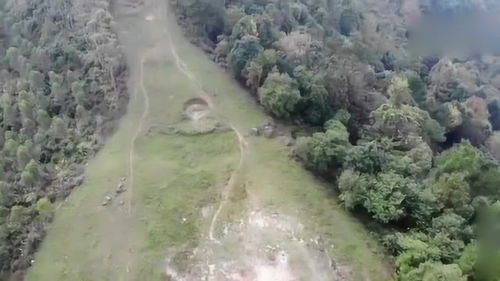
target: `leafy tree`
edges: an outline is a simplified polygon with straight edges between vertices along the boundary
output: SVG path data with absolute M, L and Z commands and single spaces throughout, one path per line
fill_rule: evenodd
M 438 201 L 437 201 L 441 209 L 451 209 L 455 210 L 463 215 L 468 213 L 468 205 L 469 207 L 471 202 L 470 191 L 470 187 L 465 178 L 467 176 L 462 173 L 455 172 L 450 174 L 444 174 L 437 179 L 433 179 L 429 187 L 436 196 Z
M 414 233 L 410 234 L 396 234 L 397 241 L 396 242 L 400 249 L 400 253 L 397 258 L 396 263 L 399 270 L 400 276 L 404 276 L 414 269 L 419 267 L 420 264 L 427 262 L 439 260 L 440 254 L 440 249 L 431 243 L 429 237 L 422 233 Z
M 391 79 L 391 83 L 388 90 L 392 103 L 398 108 L 405 104 L 409 104 L 411 96 L 411 91 L 409 87 L 409 83 L 407 77 L 400 75 L 396 75 Z
M 262 86 L 269 73 L 271 72 L 276 65 L 277 61 L 277 54 L 275 50 L 271 49 L 266 49 L 266 50 L 258 54 L 249 64 L 246 69 L 246 75 L 247 79 L 246 83 L 248 87 L 249 86 L 252 93 L 257 94 L 258 89 Z
M 441 215 L 432 219 L 432 226 L 429 228 L 431 233 L 437 234 L 442 233 L 448 235 L 451 239 L 468 240 L 472 236 L 473 232 L 472 228 L 466 224 L 469 222 L 462 217 L 452 212 L 448 211 Z
M 42 110 L 44 109 L 39 109 L 36 113 L 36 118 L 37 122 L 41 129 L 46 130 L 48 130 L 49 129 L 52 122 L 51 118 L 47 112 L 48 111 Z
M 339 197 L 342 201 L 345 207 L 349 209 L 353 209 L 357 206 L 361 205 L 365 201 L 366 192 L 370 187 L 371 183 L 371 179 L 368 175 L 359 173 L 359 172 L 349 169 L 343 171 L 338 180 L 338 187 L 341 192 Z
M 418 76 L 414 75 L 415 76 L 410 76 L 408 79 L 408 85 L 411 91 L 411 94 L 415 102 L 420 105 L 424 105 L 425 102 L 427 98 L 427 91 L 426 86 L 422 79 Z
M 360 19 L 358 15 L 354 10 L 351 9 L 347 9 L 342 12 L 340 19 L 339 26 L 340 33 L 346 36 L 347 36 L 351 35 L 351 33 L 359 29 L 360 25 Z
M 466 176 L 470 176 L 474 174 L 479 170 L 481 162 L 481 153 L 468 142 L 463 142 L 446 151 L 436 158 L 435 163 L 436 168 L 437 167 L 437 174 L 446 173 L 453 173 L 455 172 L 463 174 Z
M 271 112 L 278 117 L 285 118 L 290 118 L 295 113 L 296 107 L 300 100 L 300 93 L 296 81 L 291 78 L 286 74 L 281 74 L 274 72 L 268 76 L 263 85 L 259 90 L 259 99 L 262 105 Z
M 412 270 L 407 273 L 401 275 L 399 279 L 401 281 L 467 281 L 467 277 L 463 275 L 462 271 L 461 271 L 459 266 L 455 264 L 447 264 L 427 262 L 422 264 L 417 268 Z
M 248 35 L 236 41 L 230 52 L 228 57 L 230 64 L 232 70 L 236 77 L 241 77 L 241 73 L 247 66 L 253 58 L 263 51 L 263 47 L 261 46 L 257 37 Z
M 339 121 L 333 120 L 326 123 L 326 131 L 323 133 L 316 133 L 311 137 L 306 139 L 301 157 L 303 157 L 308 166 L 318 171 L 325 171 L 331 168 L 337 168 L 341 167 L 343 163 L 350 145 L 349 140 L 349 136 L 346 127 Z
M 54 117 L 52 121 L 51 128 L 50 127 L 53 136 L 57 139 L 60 139 L 64 137 L 66 133 L 66 126 L 64 122 L 64 120 L 59 117 Z
M 332 114 L 332 109 L 329 105 L 328 98 L 328 93 L 324 85 L 323 75 L 307 70 L 302 66 L 300 66 L 295 68 L 294 72 L 294 76 L 297 81 L 298 82 L 302 97 L 303 110 L 305 119 L 309 124 L 318 125 L 322 124 L 327 120 L 331 118 Z
M 463 273 L 470 276 L 473 274 L 476 262 L 477 262 L 478 254 L 478 250 L 476 242 L 472 242 L 466 246 L 460 258 L 457 262 Z
M 405 215 L 404 201 L 406 197 L 407 189 L 415 187 L 415 183 L 410 180 L 392 172 L 380 174 L 373 180 L 371 186 L 366 192 L 363 204 L 367 211 L 371 213 L 376 220 L 386 223 L 390 221 L 394 221 L 399 219 Z
M 17 156 L 17 162 L 19 169 L 21 169 L 22 170 L 30 160 L 31 158 L 30 152 L 28 146 L 24 145 L 19 145 L 21 146 L 18 146 L 16 154 Z
M 52 217 L 54 212 L 54 208 L 52 204 L 48 198 L 46 197 L 42 197 L 44 198 L 39 199 L 36 204 L 36 209 L 39 214 L 42 218 L 44 220 L 49 221 Z
M 353 168 L 363 173 L 375 174 L 381 171 L 394 158 L 391 153 L 394 147 L 393 143 L 385 138 L 380 141 L 372 140 L 373 141 L 362 140 L 355 146 L 352 147 L 346 156 L 346 167 Z

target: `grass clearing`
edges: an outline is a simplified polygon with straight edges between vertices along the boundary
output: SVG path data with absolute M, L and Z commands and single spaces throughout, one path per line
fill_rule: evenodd
M 188 262 L 189 251 L 202 242 L 214 211 L 221 198 L 221 191 L 237 168 L 240 157 L 237 137 L 233 131 L 220 130 L 204 134 L 161 133 L 162 129 L 181 124 L 183 131 L 190 132 L 191 121 L 185 121 L 184 102 L 200 96 L 199 89 L 175 66 L 164 31 L 167 25 L 179 54 L 213 100 L 215 108 L 209 115 L 222 123 L 232 123 L 241 133 L 261 124 L 268 118 L 251 96 L 195 47 L 185 39 L 171 17 L 166 22 L 144 21 L 149 12 L 158 20 L 157 6 L 153 5 L 143 13 L 118 20 L 118 25 L 128 33 L 121 36 L 131 69 L 130 88 L 135 94 L 118 131 L 108 141 L 98 156 L 89 163 L 84 184 L 75 190 L 59 210 L 46 238 L 27 277 L 28 281 L 112 281 L 131 280 L 164 281 L 166 258 L 181 270 L 192 267 Z M 342 209 L 326 185 L 318 181 L 289 157 L 287 150 L 276 141 L 263 138 L 247 138 L 248 147 L 244 153 L 245 161 L 238 171 L 234 186 L 216 224 L 215 235 L 219 238 L 224 232 L 225 226 L 245 216 L 250 204 L 258 203 L 261 209 L 279 212 L 296 218 L 304 225 L 306 238 L 322 237 L 330 253 L 353 269 L 355 280 L 391 281 L 385 258 L 375 241 L 363 226 Z M 112 194 L 121 177 L 127 176 L 130 142 L 143 112 L 144 104 L 140 90 L 141 82 L 146 89 L 151 103 L 143 131 L 135 144 L 135 178 L 133 190 L 128 186 L 133 205 L 132 217 L 128 215 L 126 206 L 119 203 L 128 197 L 114 198 L 112 206 L 105 207 L 99 206 L 105 195 Z M 214 255 L 231 256 L 240 241 L 236 238 L 233 242 L 222 246 Z M 147 57 L 142 75 L 140 62 L 143 56 Z M 207 218 L 203 213 L 205 209 L 209 209 Z M 276 239 L 269 237 L 270 243 Z

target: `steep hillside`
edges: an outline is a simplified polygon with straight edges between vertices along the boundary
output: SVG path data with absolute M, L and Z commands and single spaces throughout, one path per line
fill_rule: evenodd
M 382 242 L 395 257 L 399 280 L 494 280 L 499 279 L 500 257 L 496 223 L 481 223 L 497 215 L 500 196 L 500 173 L 499 158 L 500 53 L 498 33 L 498 1 L 451 0 L 447 1 L 388 0 L 328 1 L 286 0 L 239 1 L 173 0 L 180 21 L 196 43 L 252 93 L 261 105 L 275 117 L 300 126 L 322 126 L 322 131 L 296 140 L 294 153 L 308 168 L 332 182 L 339 192 L 345 207 L 371 219 L 371 225 L 375 224 Z

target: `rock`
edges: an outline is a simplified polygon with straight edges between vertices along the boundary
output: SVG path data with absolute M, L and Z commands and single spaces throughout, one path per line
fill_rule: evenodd
M 274 133 L 275 130 L 273 126 L 267 125 L 263 127 L 262 131 L 262 135 L 268 138 L 272 138 L 274 134 Z
M 102 202 L 102 206 L 106 206 L 110 204 L 112 200 L 112 197 L 110 196 L 106 196 L 104 199 L 103 204 Z
M 119 183 L 116 190 L 116 194 L 120 194 L 126 191 L 126 189 L 124 187 L 124 183 L 122 182 L 120 183 Z
M 279 143 L 285 146 L 292 146 L 293 144 L 293 139 L 287 136 L 279 136 L 277 139 Z
M 248 136 L 258 136 L 260 135 L 259 128 L 255 127 L 253 128 L 251 128 L 248 133 Z

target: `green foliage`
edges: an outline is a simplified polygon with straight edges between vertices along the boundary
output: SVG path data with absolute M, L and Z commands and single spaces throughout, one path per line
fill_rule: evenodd
M 42 219 L 47 221 L 51 220 L 54 212 L 54 208 L 52 204 L 48 198 L 44 197 L 40 199 L 39 199 L 36 204 L 36 209 Z
M 386 223 L 390 221 L 394 221 L 400 219 L 405 213 L 404 207 L 403 203 L 406 197 L 407 189 L 413 188 L 416 184 L 410 180 L 394 173 L 390 172 L 391 173 L 385 173 L 379 174 L 372 184 L 370 188 L 366 191 L 365 198 L 363 205 L 373 216 L 377 220 Z
M 307 166 L 318 171 L 326 171 L 331 168 L 337 168 L 341 167 L 347 154 L 350 145 L 348 137 L 349 137 L 346 127 L 340 122 L 336 120 L 333 120 L 326 123 L 327 130 L 323 133 L 316 133 L 311 137 L 304 139 L 301 156 L 306 162 Z
M 300 93 L 296 82 L 286 74 L 281 74 L 274 72 L 269 75 L 262 86 L 259 90 L 259 99 L 262 105 L 268 110 L 278 117 L 285 118 L 291 118 L 295 113 L 296 107 L 300 100 Z
M 247 79 L 246 83 L 250 88 L 250 89 L 253 94 L 257 94 L 258 88 L 261 87 L 268 75 L 273 69 L 276 65 L 277 61 L 277 54 L 275 50 L 271 49 L 266 49 L 266 50 L 258 54 L 250 63 L 246 68 L 246 75 L 245 75 Z
M 461 271 L 459 266 L 455 264 L 450 264 L 434 263 L 429 262 L 421 264 L 418 268 L 412 270 L 407 273 L 401 275 L 399 279 L 401 281 L 466 281 L 467 277 L 463 275 L 462 271 Z
M 354 208 L 363 202 L 366 190 L 370 189 L 371 180 L 366 174 L 362 174 L 353 170 L 347 169 L 349 170 L 344 170 L 338 179 L 338 187 L 341 192 L 340 197 L 346 208 L 350 209 Z
M 416 76 L 410 76 L 408 79 L 408 85 L 411 91 L 411 94 L 415 102 L 420 105 L 423 105 L 427 98 L 427 91 L 426 86 L 422 79 L 418 76 L 414 75 Z
M 302 66 L 297 66 L 294 71 L 294 76 L 298 83 L 302 98 L 301 102 L 303 109 L 300 109 L 303 113 L 305 121 L 314 125 L 320 125 L 332 117 L 332 109 L 329 104 L 328 99 L 328 93 L 325 87 L 322 75 L 317 74 L 312 71 L 306 69 Z
M 497 280 L 491 277 L 479 279 L 476 266 L 458 261 L 460 256 L 470 255 L 470 241 L 478 237 L 473 231 L 477 226 L 478 211 L 500 198 L 500 165 L 474 146 L 483 145 L 497 124 L 497 92 L 487 85 L 494 75 L 475 66 L 489 63 L 468 58 L 466 62 L 447 60 L 418 60 L 418 64 L 413 63 L 413 55 L 407 51 L 402 26 L 383 27 L 377 13 L 369 12 L 353 1 L 276 1 L 250 0 L 226 2 L 223 27 L 217 35 L 216 61 L 227 63 L 237 78 L 245 82 L 266 109 L 277 117 L 314 125 L 322 125 L 325 131 L 298 139 L 295 152 L 308 168 L 321 173 L 337 184 L 341 199 L 347 208 L 365 212 L 373 219 L 389 227 L 384 231 L 405 230 L 393 243 L 401 280 L 465 280 L 458 264 L 471 281 Z M 453 12 L 479 6 L 479 1 L 487 7 L 487 1 L 450 0 L 422 2 L 420 8 L 428 12 Z M 214 21 L 199 12 L 187 14 L 186 7 L 196 11 L 195 3 L 211 12 L 204 0 L 185 0 L 176 2 L 193 23 L 203 30 L 213 30 Z M 29 104 L 17 105 L 6 96 L 3 114 L 11 126 L 25 126 L 15 116 L 29 112 Z M 7 59 L 13 68 L 23 69 L 23 52 L 12 48 Z M 414 12 L 404 4 L 398 16 L 406 23 Z M 16 139 L 5 152 L 16 151 L 22 140 Z M 460 138 L 471 141 L 446 147 Z M 399 72 L 391 74 L 383 70 Z
M 357 206 L 363 206 L 368 212 L 372 214 L 373 218 L 381 222 L 386 223 L 392 221 L 396 221 L 406 214 L 404 203 L 408 189 L 415 188 L 415 183 L 411 180 L 394 173 L 382 173 L 375 177 L 367 175 L 360 174 L 351 170 L 347 170 L 342 173 L 339 179 L 338 185 L 341 192 L 340 198 L 348 208 L 353 208 Z
M 39 0 L 25 4 L 12 2 L 7 5 L 0 4 L 0 58 L 0 78 L 2 89 L 0 93 L 0 181 L 0 277 L 5 273 L 21 271 L 28 267 L 33 254 L 44 234 L 42 221 L 49 221 L 49 202 L 46 198 L 67 196 L 68 190 L 65 184 L 55 184 L 66 170 L 72 170 L 89 156 L 76 153 L 64 154 L 67 146 L 79 147 L 82 142 L 93 143 L 91 151 L 95 151 L 97 142 L 104 129 L 111 128 L 109 122 L 121 114 L 125 97 L 123 84 L 125 69 L 117 38 L 111 29 L 112 20 L 109 13 L 107 3 L 94 0 L 74 2 Z M 76 111 L 78 105 L 85 108 L 86 112 L 94 117 L 83 126 Z M 72 17 L 76 12 L 79 17 Z
M 257 37 L 249 35 L 247 35 L 242 38 L 236 41 L 233 47 L 230 52 L 228 57 L 232 71 L 238 77 L 240 77 L 241 73 L 247 66 L 253 58 L 263 51 L 263 47 L 261 46 Z
M 438 173 L 460 173 L 465 176 L 471 176 L 479 170 L 480 166 L 480 152 L 468 142 L 464 142 L 446 151 L 436 158 L 436 165 Z
M 398 267 L 399 271 L 403 276 L 409 272 L 413 269 L 418 267 L 422 263 L 429 261 L 437 261 L 440 256 L 440 252 L 439 248 L 434 245 L 429 241 L 429 237 L 422 233 L 413 233 L 408 235 L 398 234 L 396 243 L 401 250 L 401 252 L 397 258 L 396 264 Z
M 458 211 L 462 211 L 469 205 L 471 201 L 470 194 L 470 187 L 468 183 L 465 179 L 466 175 L 462 173 L 455 172 L 451 174 L 444 174 L 437 179 L 433 179 L 430 184 L 430 188 L 437 198 L 437 201 L 441 209 L 453 209 Z
M 360 20 L 359 16 L 354 10 L 350 9 L 347 9 L 342 12 L 340 19 L 339 26 L 340 33 L 341 33 L 346 36 L 352 35 L 350 34 L 358 29 L 359 29 L 360 24 Z
M 474 271 L 474 268 L 478 258 L 478 251 L 477 244 L 474 242 L 466 246 L 462 254 L 462 255 L 457 262 L 463 273 L 467 275 L 472 275 Z

